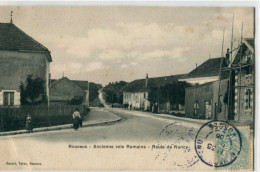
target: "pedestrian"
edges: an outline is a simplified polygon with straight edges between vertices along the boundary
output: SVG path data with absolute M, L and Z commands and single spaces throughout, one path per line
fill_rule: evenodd
M 82 121 L 78 108 L 76 108 L 75 111 L 72 116 L 73 116 L 73 128 L 76 130 L 78 130 L 80 124 L 81 128 L 82 126 Z
M 32 119 L 30 115 L 28 113 L 26 120 L 26 129 L 29 133 L 32 132 L 33 132 Z

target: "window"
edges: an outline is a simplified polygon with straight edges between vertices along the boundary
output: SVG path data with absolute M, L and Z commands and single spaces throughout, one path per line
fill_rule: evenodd
M 251 93 L 252 95 L 251 89 L 246 88 L 245 91 L 245 109 L 251 109 Z
M 14 104 L 14 92 L 4 92 L 4 96 L 3 94 L 4 98 L 4 106 L 13 106 Z
M 146 98 L 146 93 L 144 93 L 144 98 Z

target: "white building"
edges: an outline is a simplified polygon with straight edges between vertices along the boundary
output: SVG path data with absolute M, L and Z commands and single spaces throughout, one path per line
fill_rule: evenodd
M 158 87 L 163 86 L 168 83 L 177 82 L 179 78 L 183 77 L 185 75 L 175 75 L 167 76 L 152 78 L 148 78 L 148 76 L 147 74 L 145 79 L 141 79 L 135 80 L 129 83 L 124 87 L 122 88 L 123 96 L 123 104 L 128 104 L 129 106 L 129 108 L 145 110 L 151 110 L 151 105 L 148 99 L 149 95 L 149 92 L 152 87 Z

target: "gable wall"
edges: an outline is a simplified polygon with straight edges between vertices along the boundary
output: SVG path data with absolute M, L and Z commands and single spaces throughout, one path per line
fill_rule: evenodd
M 20 105 L 20 90 L 19 86 L 21 85 L 21 82 L 25 84 L 27 76 L 32 74 L 35 77 L 39 77 L 45 81 L 45 90 L 47 97 L 49 94 L 48 83 L 49 71 L 50 73 L 49 63 L 46 57 L 46 54 L 42 53 L 19 52 L 17 51 L 0 51 L 0 105 L 4 104 L 3 103 L 3 92 L 7 91 L 10 92 L 14 92 L 14 105 Z
M 58 81 L 51 86 L 50 89 L 50 101 L 67 101 L 72 99 L 73 97 L 78 96 L 85 96 L 86 93 L 80 88 L 77 86 L 72 82 L 68 80 L 64 79 L 65 80 Z
M 21 82 L 25 83 L 27 75 L 33 74 L 34 77 L 39 77 L 46 81 L 46 85 L 47 87 L 48 77 L 49 63 L 47 62 L 45 54 L 37 53 L 22 52 L 10 51 L 0 51 L 0 90 L 5 89 L 11 90 L 15 90 L 20 91 L 19 87 Z

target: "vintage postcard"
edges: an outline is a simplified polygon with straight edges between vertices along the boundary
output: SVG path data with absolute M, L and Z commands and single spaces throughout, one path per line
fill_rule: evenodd
M 201 7 L 159 6 L 0 6 L 0 170 L 212 170 L 237 171 L 254 170 L 254 145 L 256 97 L 255 82 L 256 71 L 255 48 L 255 6 L 242 7 L 222 6 Z

